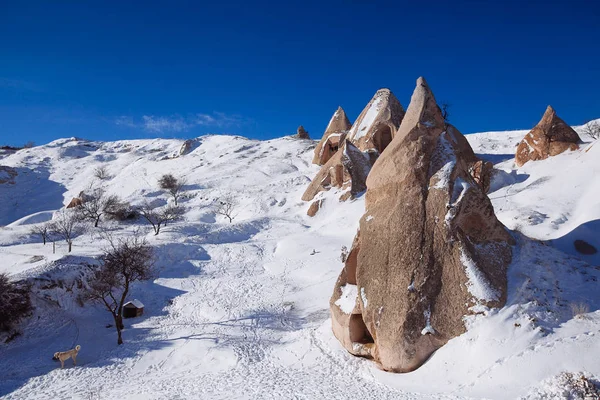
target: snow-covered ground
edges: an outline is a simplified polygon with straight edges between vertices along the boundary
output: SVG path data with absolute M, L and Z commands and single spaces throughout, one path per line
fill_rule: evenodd
M 509 273 L 509 297 L 506 307 L 466 320 L 469 330 L 436 352 L 424 366 L 410 374 L 389 374 L 378 369 L 372 362 L 349 355 L 331 334 L 328 304 L 333 285 L 342 267 L 340 247 L 350 246 L 364 208 L 364 198 L 339 204 L 339 193 L 326 192 L 323 207 L 313 219 L 305 215 L 308 205 L 299 199 L 319 167 L 310 164 L 315 142 L 288 138 L 260 142 L 232 136 L 207 136 L 199 138 L 192 153 L 177 157 L 182 141 L 164 139 L 108 142 L 63 139 L 0 158 L 0 165 L 11 167 L 18 173 L 13 183 L 0 184 L 0 271 L 36 283 L 35 315 L 22 325 L 23 335 L 0 348 L 0 396 L 9 399 L 81 398 L 86 399 L 263 399 L 376 399 L 555 398 L 561 389 L 560 372 L 582 372 L 592 379 L 600 379 L 600 331 L 599 256 L 579 256 L 571 244 L 579 237 L 599 248 L 600 183 L 594 179 L 600 167 L 600 146 L 587 139 L 581 149 L 516 169 L 513 162 L 514 147 L 527 131 L 473 134 L 467 136 L 477 154 L 497 165 L 490 195 L 500 220 L 513 230 L 517 243 Z M 185 221 L 170 224 L 157 236 L 141 221 L 118 224 L 100 223 L 117 237 L 141 228 L 157 252 L 160 277 L 154 281 L 135 284 L 130 297 L 144 302 L 145 312 L 141 318 L 126 320 L 125 344 L 118 347 L 110 313 L 95 305 L 79 306 L 77 284 L 91 261 L 107 244 L 94 228 L 74 240 L 73 252 L 67 256 L 65 243 L 57 242 L 57 252 L 27 232 L 95 182 L 132 203 L 167 198 L 158 188 L 157 179 L 166 172 L 186 179 Z M 239 201 L 233 223 L 212 211 L 213 200 L 233 193 Z M 53 352 L 70 349 L 78 343 L 82 347 L 76 368 L 68 360 L 63 371 L 51 359 Z M 105 165 L 111 179 L 95 181 L 94 169 Z M 573 305 L 581 306 L 589 312 L 575 317 Z

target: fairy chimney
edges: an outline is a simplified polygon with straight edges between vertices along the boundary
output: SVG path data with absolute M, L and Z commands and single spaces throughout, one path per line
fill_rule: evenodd
M 374 359 L 386 371 L 407 372 L 418 368 L 438 348 L 465 331 L 463 316 L 479 312 L 487 307 L 500 307 L 505 303 L 507 287 L 506 269 L 511 260 L 513 239 L 496 217 L 491 203 L 480 185 L 475 182 L 469 170 L 467 142 L 457 129 L 448 129 L 432 92 L 423 78 L 419 78 L 404 120 L 389 146 L 376 161 L 368 175 L 365 208 L 358 232 L 330 300 L 333 333 L 351 354 Z

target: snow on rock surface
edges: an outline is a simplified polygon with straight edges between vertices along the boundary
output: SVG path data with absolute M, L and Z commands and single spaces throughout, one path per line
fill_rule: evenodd
M 554 378 L 565 371 L 585 373 L 590 379 L 600 379 L 600 305 L 598 287 L 600 258 L 578 254 L 572 244 L 574 238 L 584 238 L 599 248 L 596 220 L 600 219 L 600 181 L 591 178 L 600 173 L 600 148 L 575 127 L 585 143 L 578 150 L 514 168 L 514 148 L 528 131 L 480 133 L 466 136 L 477 155 L 496 164 L 489 196 L 499 219 L 508 227 L 545 242 L 537 243 L 516 232 L 517 245 L 509 271 L 507 304 L 502 309 L 468 317 L 468 332 L 448 342 L 417 371 L 406 374 L 387 374 L 368 361 L 349 355 L 332 335 L 327 302 L 342 265 L 338 258 L 341 245 L 349 247 L 364 209 L 364 199 L 338 204 L 339 190 L 323 193 L 325 211 L 312 218 L 305 216 L 305 204 L 299 200 L 309 180 L 319 169 L 312 162 L 311 142 L 287 139 L 260 142 L 233 136 L 204 136 L 186 156 L 178 156 L 184 140 L 157 139 L 105 142 L 63 139 L 3 156 L 1 163 L 18 171 L 14 184 L 0 184 L 0 271 L 9 273 L 13 279 L 35 279 L 35 315 L 23 324 L 23 334 L 9 343 L 0 343 L 0 397 L 7 399 L 87 398 L 92 399 L 162 399 L 167 398 L 238 399 L 276 398 L 387 399 L 537 399 L 536 393 L 548 394 Z M 134 285 L 130 297 L 145 303 L 144 316 L 126 324 L 123 346 L 118 346 L 110 315 L 97 306 L 78 306 L 75 294 L 85 266 L 108 244 L 91 233 L 76 238 L 69 258 L 64 243 L 56 241 L 57 253 L 28 232 L 32 225 L 41 222 L 94 181 L 94 168 L 104 165 L 112 178 L 102 182 L 106 189 L 133 203 L 163 197 L 155 183 L 162 173 L 187 177 L 186 220 L 169 225 L 159 236 L 147 236 L 159 255 L 159 279 Z M 234 191 L 240 203 L 238 215 L 231 224 L 211 208 L 213 199 Z M 52 353 L 72 348 L 81 345 L 77 368 L 68 363 L 63 371 L 51 359 Z M 116 235 L 127 235 L 139 228 L 148 233 L 151 228 L 139 221 L 113 226 Z M 570 308 L 572 304 L 586 303 L 590 311 L 576 318 Z
M 357 285 L 347 284 L 342 286 L 341 287 L 341 295 L 339 299 L 335 303 L 343 312 L 350 315 L 355 307 L 358 294 Z

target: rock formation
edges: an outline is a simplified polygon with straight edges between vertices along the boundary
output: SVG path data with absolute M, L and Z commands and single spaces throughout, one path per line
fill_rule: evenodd
M 345 200 L 365 190 L 365 179 L 372 164 L 391 141 L 397 130 L 404 116 L 404 111 L 398 100 L 389 89 L 379 89 L 361 113 L 359 117 L 348 133 L 337 131 L 351 126 L 340 106 L 333 116 L 321 141 L 315 150 L 315 156 L 312 163 L 323 165 L 303 195 L 301 200 L 308 201 L 313 199 L 316 194 L 332 187 L 350 188 L 350 193 L 344 193 L 340 199 Z M 345 151 L 348 143 L 353 145 L 349 152 Z M 364 160 L 369 160 L 369 165 L 364 164 Z M 357 177 L 361 180 L 354 182 Z
M 579 148 L 580 137 L 573 129 L 557 116 L 555 110 L 550 106 L 548 106 L 541 120 L 524 138 L 518 146 L 515 156 L 515 161 L 518 167 L 529 161 L 542 160 L 561 153 L 567 150 L 575 150 Z
M 310 139 L 309 133 L 306 131 L 302 125 L 300 125 L 297 130 L 297 132 L 296 137 L 300 139 Z
M 377 91 L 371 100 L 358 117 L 348 134 L 349 140 L 362 151 L 376 151 L 381 154 L 383 151 L 392 140 L 404 116 L 405 112 L 398 100 L 389 89 L 384 88 Z
M 314 151 L 313 163 L 319 165 L 324 165 L 338 150 L 341 143 L 343 143 L 346 133 L 350 130 L 351 124 L 342 107 L 338 107 L 338 108 L 333 115 L 327 127 L 321 140 L 316 147 Z
M 496 217 L 491 202 L 471 174 L 472 150 L 463 136 L 455 128 L 446 125 L 433 95 L 424 79 L 419 78 L 407 112 L 391 143 L 374 164 L 367 179 L 366 210 L 360 221 L 360 228 L 336 285 L 330 303 L 333 333 L 350 353 L 374 359 L 385 371 L 406 372 L 416 369 L 438 348 L 454 337 L 465 331 L 463 316 L 503 305 L 506 300 L 506 269 L 511 260 L 513 239 Z

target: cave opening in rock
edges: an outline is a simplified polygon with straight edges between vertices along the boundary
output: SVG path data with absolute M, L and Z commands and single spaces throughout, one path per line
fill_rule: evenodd
M 373 337 L 368 330 L 364 321 L 361 314 L 354 314 L 350 316 L 349 326 L 350 338 L 351 342 L 365 344 L 370 343 L 374 343 Z
M 382 153 L 392 140 L 393 136 L 391 127 L 387 125 L 378 130 L 374 135 L 373 139 L 376 150 L 380 153 Z

